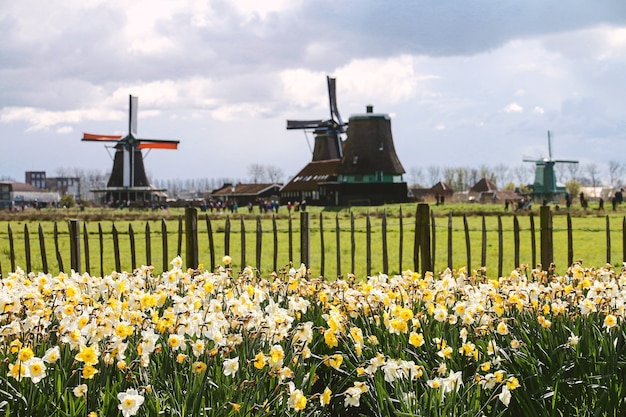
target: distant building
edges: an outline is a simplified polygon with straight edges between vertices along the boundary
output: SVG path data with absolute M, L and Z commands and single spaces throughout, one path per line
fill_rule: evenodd
M 429 189 L 427 193 L 430 197 L 434 198 L 438 198 L 449 201 L 453 195 L 454 191 L 449 185 L 442 181 L 440 181 L 434 185 Z
M 524 197 L 514 191 L 506 190 L 499 190 L 494 183 L 485 178 L 484 177 L 470 188 L 468 195 L 470 201 L 473 201 L 483 203 L 498 203 L 507 201 L 512 202 L 520 202 Z
M 58 192 L 50 191 L 46 191 L 29 184 L 18 182 L 0 182 L 0 208 L 8 209 L 31 207 L 44 207 L 52 205 L 58 205 L 61 198 Z
M 285 204 L 306 201 L 307 204 L 316 205 L 336 206 L 340 203 L 338 187 L 338 171 L 341 159 L 328 159 L 330 160 L 313 161 L 308 164 L 292 178 L 292 180 L 281 189 L 281 204 Z
M 236 202 L 239 207 L 243 207 L 251 203 L 255 205 L 264 200 L 274 200 L 278 201 L 282 184 L 274 183 L 254 183 L 248 184 L 241 183 L 237 184 L 225 184 L 220 188 L 212 192 L 212 199 L 224 202 Z
M 25 174 L 25 183 L 29 184 L 42 190 L 57 192 L 61 195 L 72 195 L 76 201 L 80 199 L 80 177 L 47 177 L 45 171 L 27 171 Z

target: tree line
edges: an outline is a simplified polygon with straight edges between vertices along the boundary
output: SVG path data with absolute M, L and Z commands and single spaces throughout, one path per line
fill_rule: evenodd
M 514 165 L 506 164 L 472 166 L 445 166 L 435 165 L 411 167 L 403 178 L 411 187 L 429 188 L 441 180 L 457 192 L 467 191 L 482 178 L 486 178 L 499 188 L 508 189 L 524 189 L 534 182 L 535 164 L 528 162 Z M 247 166 L 247 175 L 241 178 L 229 177 L 175 178 L 160 178 L 148 172 L 148 176 L 155 187 L 166 189 L 170 198 L 188 198 L 220 188 L 225 184 L 248 183 L 286 183 L 289 179 L 280 167 L 253 163 Z M 576 187 L 585 186 L 597 187 L 602 185 L 616 189 L 623 187 L 626 170 L 626 164 L 615 159 L 601 165 L 594 163 L 573 164 L 559 163 L 555 164 L 555 174 L 559 182 L 565 184 L 574 191 Z M 75 177 L 80 179 L 77 198 L 84 201 L 93 201 L 94 197 L 90 189 L 106 187 L 111 171 L 75 167 L 69 168 L 56 168 L 54 175 L 61 177 Z M 14 180 L 9 177 L 2 177 L 6 181 Z

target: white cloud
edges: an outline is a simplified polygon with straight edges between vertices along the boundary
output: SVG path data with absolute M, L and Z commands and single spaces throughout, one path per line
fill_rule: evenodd
M 534 115 L 535 114 L 538 114 L 543 115 L 545 112 L 543 108 L 539 106 L 535 106 L 533 110 Z
M 504 107 L 503 111 L 504 110 L 507 113 L 522 113 L 524 110 L 524 108 L 517 103 L 513 102 Z

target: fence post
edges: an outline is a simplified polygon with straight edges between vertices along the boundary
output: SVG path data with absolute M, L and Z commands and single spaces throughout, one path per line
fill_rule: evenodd
M 418 203 L 417 213 L 418 219 L 417 223 L 419 227 L 419 241 L 421 264 L 421 269 L 422 277 L 426 276 L 426 272 L 433 271 L 431 260 L 431 250 L 430 227 L 430 211 L 428 203 Z
M 553 233 L 552 214 L 549 206 L 540 206 L 540 229 L 541 251 L 541 258 L 542 270 L 547 271 L 550 267 L 551 263 L 553 263 Z
M 193 207 L 187 207 L 185 210 L 185 236 L 186 262 L 187 268 L 197 268 L 199 263 L 198 258 L 198 237 L 197 233 L 198 229 L 197 222 L 197 208 Z
M 71 269 L 78 273 L 82 272 L 80 270 L 81 259 L 80 261 L 80 236 L 79 221 L 74 219 L 68 222 L 70 234 L 70 241 L 71 263 Z
M 300 231 L 301 263 L 305 264 L 307 268 L 310 267 L 309 261 L 310 259 L 310 219 L 309 212 L 304 211 L 300 213 Z

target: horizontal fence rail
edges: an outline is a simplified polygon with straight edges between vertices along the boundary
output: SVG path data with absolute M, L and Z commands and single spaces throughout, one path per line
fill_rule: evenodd
M 523 264 L 552 271 L 558 266 L 563 269 L 575 262 L 576 244 L 593 240 L 593 250 L 605 252 L 595 259 L 620 264 L 626 260 L 626 217 L 618 224 L 607 215 L 599 227 L 575 229 L 570 214 L 555 216 L 548 206 L 540 206 L 538 222 L 533 213 L 521 215 L 468 216 L 448 214 L 447 218 L 435 217 L 428 204 L 418 204 L 415 213 L 389 216 L 386 210 L 357 217 L 351 212 L 348 218 L 340 218 L 338 214 L 300 212 L 293 216 L 278 218 L 274 213 L 271 218 L 260 216 L 213 218 L 206 214 L 199 218 L 196 208 L 187 208 L 177 221 L 130 222 L 126 228 L 112 221 L 93 224 L 70 219 L 65 228 L 62 223 L 24 225 L 22 230 L 9 223 L 5 235 L 0 233 L 0 276 L 19 267 L 29 272 L 51 273 L 71 270 L 104 276 L 114 271 L 133 270 L 142 265 L 151 265 L 156 273 L 169 269 L 171 259 L 180 255 L 189 269 L 201 267 L 214 270 L 227 254 L 232 260 L 231 267 L 238 270 L 250 265 L 263 274 L 304 263 L 315 275 L 345 277 L 351 274 L 360 277 L 381 273 L 395 274 L 408 270 L 424 273 L 449 268 L 486 268 L 500 276 Z M 612 241 L 620 242 L 619 249 Z

